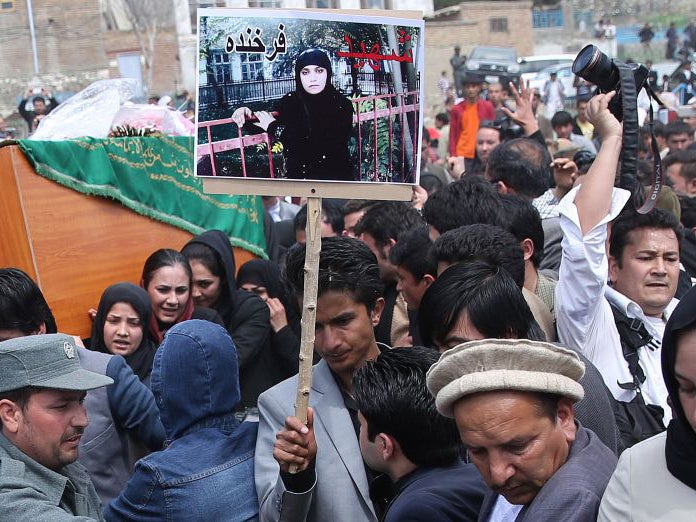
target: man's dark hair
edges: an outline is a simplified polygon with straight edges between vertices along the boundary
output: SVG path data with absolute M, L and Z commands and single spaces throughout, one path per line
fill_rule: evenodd
M 321 215 L 322 222 L 327 223 L 331 226 L 336 235 L 341 235 L 344 229 L 344 220 L 341 208 L 337 205 L 332 203 L 322 202 Z M 307 223 L 307 205 L 303 205 L 294 218 L 294 229 L 304 231 Z
M 493 186 L 480 176 L 465 176 L 465 177 L 448 185 L 428 198 L 423 209 L 423 216 L 428 224 L 437 230 L 440 234 L 463 225 L 482 223 L 501 226 L 506 226 L 506 220 L 501 207 L 499 195 Z
M 450 332 L 454 329 L 464 313 L 472 325 L 487 338 L 525 338 L 535 340 L 545 340 L 545 336 L 536 322 L 530 309 L 525 300 L 520 288 L 507 271 L 493 264 L 479 260 L 475 260 L 456 264 L 445 270 L 425 292 L 419 310 L 419 330 L 424 343 L 429 346 L 444 345 Z
M 399 235 L 405 231 L 424 226 L 425 222 L 418 211 L 406 202 L 388 201 L 373 205 L 362 217 L 355 226 L 355 234 L 359 236 L 364 233 L 369 233 L 374 239 L 378 247 L 383 247 L 393 240 L 398 242 Z
M 32 395 L 42 389 L 36 387 L 29 386 L 4 392 L 0 392 L 0 400 L 8 400 L 17 405 L 17 407 L 21 409 L 23 413 L 26 413 L 29 401 Z M 2 428 L 3 424 L 0 418 L 0 429 Z
M 696 199 L 688 196 L 679 196 L 679 198 L 681 209 L 681 222 L 683 226 L 688 228 L 692 228 L 696 227 Z
M 420 227 L 415 229 L 406 231 L 399 235 L 399 240 L 390 251 L 390 262 L 405 269 L 412 274 L 415 280 L 419 281 L 427 274 L 437 277 L 437 265 L 429 254 L 432 243 L 429 237 L 427 227 Z
M 436 239 L 431 247 L 431 254 L 436 265 L 442 262 L 452 265 L 457 263 L 475 260 L 480 260 L 505 269 L 512 277 L 519 288 L 523 287 L 525 271 L 523 250 L 517 239 L 509 232 L 499 227 L 485 224 L 476 224 L 461 227 L 447 232 Z
M 674 135 L 685 134 L 692 135 L 693 132 L 690 126 L 686 123 L 680 120 L 676 120 L 678 121 L 671 122 L 666 125 L 664 131 L 665 138 L 669 139 L 670 136 Z
M 318 279 L 318 298 L 328 291 L 349 292 L 355 301 L 365 305 L 368 311 L 372 311 L 378 298 L 383 296 L 383 285 L 375 256 L 365 243 L 355 238 L 340 236 L 323 238 L 320 256 Z M 297 296 L 302 296 L 304 289 L 304 269 L 306 245 L 294 245 L 287 253 L 284 275 L 291 291 Z
M 573 123 L 573 119 L 569 112 L 563 110 L 555 113 L 552 118 L 551 121 L 552 128 L 556 128 L 556 127 L 568 125 Z
M 337 235 L 341 235 L 344 229 L 344 220 L 340 205 L 326 201 L 322 201 L 322 221 L 329 224 Z
M 498 131 L 499 136 L 500 135 L 501 129 L 500 124 L 500 120 L 484 120 L 480 121 L 478 129 L 490 129 Z
M 57 328 L 55 319 L 38 285 L 23 271 L 17 268 L 1 268 L 0 273 L 0 329 L 17 330 L 26 335 L 34 334 L 45 323 L 46 333 L 57 333 Z
M 439 112 L 441 113 L 436 114 L 435 119 L 441 121 L 445 124 L 449 124 L 450 119 L 448 113 L 444 112 Z
M 508 194 L 501 197 L 502 203 L 509 220 L 508 231 L 512 233 L 520 243 L 527 238 L 531 240 L 534 248 L 534 252 L 531 258 L 532 263 L 537 269 L 544 255 L 544 232 L 540 216 L 538 211 L 530 201 L 519 196 Z
M 429 195 L 441 190 L 444 186 L 443 182 L 436 175 L 425 173 L 421 173 L 419 184 L 422 188 L 424 188 Z
M 307 205 L 303 205 L 295 215 L 293 219 L 294 228 L 297 232 L 297 230 L 305 230 L 307 221 Z
M 508 187 L 514 190 L 517 194 L 530 198 L 536 198 L 545 192 L 548 188 L 552 175 L 550 167 L 551 159 L 548 149 L 535 140 L 527 138 L 516 138 L 502 143 L 493 149 L 489 156 L 486 168 L 486 176 L 493 182 L 501 181 Z
M 552 423 L 555 423 L 557 419 L 558 409 L 558 404 L 563 395 L 540 392 L 535 392 L 534 394 L 537 400 L 537 410 L 541 415 L 550 419 Z
M 674 164 L 681 164 L 681 168 L 679 172 L 679 175 L 686 180 L 689 181 L 696 178 L 696 151 L 692 150 L 679 150 L 670 153 L 662 161 L 663 170 L 666 170 L 670 166 Z
M 364 200 L 352 199 L 345 202 L 341 208 L 342 215 L 345 216 L 368 208 L 377 203 L 371 200 Z
M 367 422 L 367 437 L 372 442 L 379 433 L 389 434 L 398 442 L 404 455 L 418 467 L 438 467 L 452 465 L 459 457 L 460 437 L 454 420 L 441 416 L 436 410 L 434 397 L 429 393 L 426 384 L 426 372 L 439 358 L 434 350 L 422 347 L 410 347 L 384 351 L 375 361 L 369 361 L 355 372 L 353 379 L 353 391 L 358 408 Z
M 665 124 L 659 120 L 655 120 L 653 123 L 652 131 L 656 137 L 665 137 Z
M 609 254 L 616 259 L 618 266 L 621 267 L 623 263 L 623 255 L 625 248 L 631 241 L 630 233 L 636 230 L 648 228 L 673 230 L 676 236 L 680 248 L 681 247 L 682 237 L 682 231 L 676 217 L 671 212 L 656 208 L 645 214 L 640 214 L 632 209 L 627 209 L 622 212 L 613 223 L 610 241 Z

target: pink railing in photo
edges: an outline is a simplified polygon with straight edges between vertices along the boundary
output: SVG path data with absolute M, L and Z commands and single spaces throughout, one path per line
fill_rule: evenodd
M 374 141 L 373 153 L 374 157 L 374 171 L 371 175 L 372 181 L 379 181 L 378 134 L 378 120 L 386 117 L 388 133 L 388 150 L 392 150 L 396 132 L 400 132 L 401 143 L 411 142 L 412 158 L 417 157 L 419 90 L 404 93 L 367 96 L 350 99 L 354 106 L 353 123 L 357 125 L 358 162 L 360 166 L 363 160 L 362 139 L 364 131 L 361 123 L 371 121 L 373 125 L 371 134 Z M 212 128 L 221 125 L 236 125 L 231 118 L 226 118 L 198 123 L 198 129 L 205 129 L 208 142 L 197 146 L 197 157 L 199 161 L 206 156 L 210 158 L 213 177 L 218 175 L 215 157 L 217 153 L 239 149 L 241 156 L 242 177 L 248 177 L 244 148 L 264 143 L 268 152 L 269 177 L 274 179 L 272 144 L 267 132 L 243 136 L 241 128 L 237 128 L 238 138 L 213 141 Z M 416 169 L 415 158 L 407 174 L 406 171 L 406 147 L 401 146 L 401 171 L 406 179 L 412 179 Z M 393 156 L 389 153 L 389 172 L 393 171 Z M 399 130 L 395 131 L 395 122 L 398 117 Z M 371 104 L 371 108 L 364 110 L 365 106 Z M 256 117 L 246 119 L 255 122 Z M 277 118 L 277 113 L 273 112 L 270 114 Z M 380 104 L 378 100 L 382 100 L 386 103 Z

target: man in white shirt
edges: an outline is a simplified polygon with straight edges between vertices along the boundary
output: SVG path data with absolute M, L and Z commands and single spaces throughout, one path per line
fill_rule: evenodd
M 630 192 L 613 187 L 617 163 L 622 145 L 622 127 L 607 108 L 608 101 L 614 96 L 610 93 L 595 96 L 588 105 L 588 117 L 602 137 L 602 145 L 595 161 L 580 187 L 573 189 L 558 205 L 564 237 L 562 244 L 563 253 L 556 293 L 556 311 L 559 339 L 565 344 L 581 351 L 597 366 L 616 402 L 617 419 L 643 400 L 649 407 L 642 410 L 655 412 L 652 421 L 660 417 L 664 426 L 669 422 L 671 415 L 661 371 L 661 341 L 667 318 L 678 302 L 674 297 L 679 273 L 680 232 L 675 218 L 664 211 L 654 210 L 647 214 L 625 213 L 613 223 L 608 256 L 605 245 L 608 233 L 608 223 L 616 219 L 630 197 Z M 637 328 L 642 322 L 650 340 L 636 350 L 638 365 L 632 372 L 623 352 L 622 342 L 612 310 L 612 305 Z M 630 445 L 650 435 L 645 432 L 638 433 L 626 424 L 620 427 L 625 444 Z

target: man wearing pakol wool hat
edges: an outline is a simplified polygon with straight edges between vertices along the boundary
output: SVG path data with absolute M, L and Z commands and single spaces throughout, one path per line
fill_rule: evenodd
M 584 373 L 584 365 L 572 350 L 544 342 L 488 339 L 464 343 L 445 352 L 427 373 L 427 385 L 436 400 L 436 407 L 441 414 L 455 419 L 463 444 L 467 447 L 470 457 L 491 490 L 484 500 L 479 520 L 554 521 L 596 521 L 600 499 L 617 462 L 616 456 L 591 432 L 575 421 L 573 404 L 584 396 L 583 388 L 578 382 Z
M 83 403 L 87 391 L 114 383 L 110 377 L 85 370 L 80 365 L 78 353 L 73 337 L 61 334 L 47 334 L 15 338 L 0 343 L 0 420 L 2 427 L 0 438 L 0 519 L 5 520 L 41 522 L 84 521 L 103 520 L 99 498 L 85 468 L 77 462 L 79 441 L 88 424 L 86 410 Z

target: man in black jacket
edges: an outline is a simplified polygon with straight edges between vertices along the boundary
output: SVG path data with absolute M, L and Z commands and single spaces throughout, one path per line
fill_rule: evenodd
M 48 114 L 58 105 L 57 101 L 47 89 L 41 88 L 40 94 L 36 94 L 33 90 L 28 90 L 25 96 L 20 102 L 18 107 L 18 111 L 28 124 L 30 135 L 36 130 L 41 120 Z M 33 110 L 26 110 L 27 100 L 32 97 Z
M 426 388 L 426 372 L 438 359 L 436 351 L 420 347 L 384 350 L 375 361 L 368 362 L 356 371 L 353 378 L 353 391 L 359 409 L 361 453 L 367 465 L 374 470 L 384 473 L 373 481 L 370 488 L 371 496 L 376 505 L 386 505 L 381 521 L 392 522 L 404 520 L 429 522 L 434 521 L 476 521 L 486 489 L 481 477 L 472 464 L 464 464 L 459 458 L 460 448 L 459 436 L 455 423 L 437 413 L 435 401 Z

